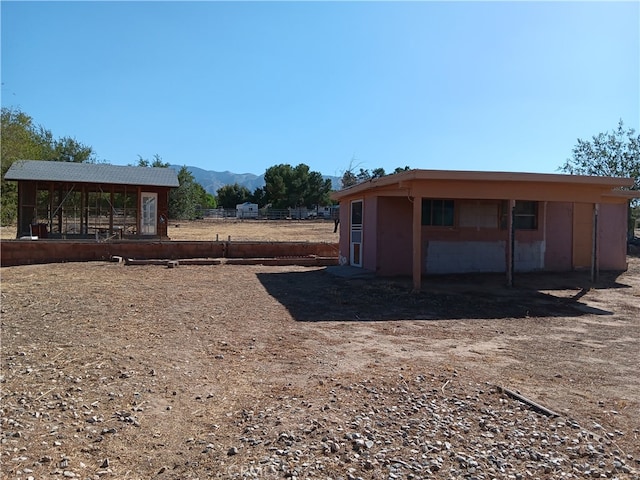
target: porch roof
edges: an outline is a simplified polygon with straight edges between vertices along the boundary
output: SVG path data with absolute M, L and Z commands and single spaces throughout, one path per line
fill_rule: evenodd
M 180 187 L 176 172 L 170 168 L 126 166 L 118 166 L 106 164 L 97 164 L 51 161 L 17 160 L 10 167 L 5 175 L 5 180 L 24 181 L 36 181 L 125 185 L 173 187 Z

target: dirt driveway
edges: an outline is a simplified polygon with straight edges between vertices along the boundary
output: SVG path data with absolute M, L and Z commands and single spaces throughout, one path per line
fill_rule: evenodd
M 630 270 L 620 276 L 603 275 L 596 288 L 589 288 L 586 274 L 517 276 L 515 289 L 505 289 L 501 275 L 425 278 L 422 294 L 410 294 L 410 279 L 378 279 L 338 274 L 323 268 L 248 266 L 129 266 L 96 262 L 2 268 L 2 448 L 0 461 L 3 478 L 151 478 L 586 478 L 636 478 L 640 462 L 640 258 L 629 256 Z M 561 415 L 557 418 L 540 415 L 495 387 L 509 388 Z

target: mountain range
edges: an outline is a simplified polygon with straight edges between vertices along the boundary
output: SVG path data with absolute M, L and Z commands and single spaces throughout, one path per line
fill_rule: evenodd
M 197 167 L 187 166 L 187 168 L 197 182 L 210 194 L 216 195 L 218 189 L 226 185 L 232 185 L 236 183 L 247 188 L 251 192 L 260 187 L 264 187 L 265 183 L 264 174 L 260 175 L 249 173 L 244 173 L 240 174 L 227 171 L 222 172 L 206 170 Z M 330 176 L 323 175 L 323 178 L 332 180 L 332 188 L 337 191 L 340 187 L 340 177 Z M 183 167 L 179 165 L 171 165 L 169 166 L 177 172 Z

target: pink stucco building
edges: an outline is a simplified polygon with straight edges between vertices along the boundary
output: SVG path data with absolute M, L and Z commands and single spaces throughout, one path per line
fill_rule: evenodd
M 626 270 L 626 244 L 628 201 L 639 193 L 623 189 L 633 185 L 632 179 L 554 174 L 413 170 L 375 179 L 333 193 L 333 199 L 340 202 L 340 262 L 373 271 L 381 275 L 413 275 L 414 288 L 420 288 L 420 278 L 425 274 L 480 272 L 505 272 L 510 283 L 514 272 L 590 270 Z

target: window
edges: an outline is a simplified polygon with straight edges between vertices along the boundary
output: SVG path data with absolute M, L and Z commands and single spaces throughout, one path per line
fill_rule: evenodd
M 454 226 L 454 200 L 430 199 L 422 199 L 422 225 L 433 226 Z
M 538 201 L 515 201 L 514 226 L 516 230 L 536 230 L 538 227 Z M 508 201 L 503 201 L 502 204 L 501 226 L 502 230 L 507 228 Z

